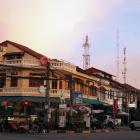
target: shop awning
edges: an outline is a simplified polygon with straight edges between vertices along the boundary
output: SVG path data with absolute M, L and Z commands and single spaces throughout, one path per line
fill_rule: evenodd
M 96 105 L 103 105 L 104 103 L 95 99 L 93 99 L 83 98 L 83 103 L 86 103 Z
M 46 102 L 46 97 L 40 97 L 26 96 L 0 96 L 0 103 L 6 100 L 6 101 L 11 102 L 21 102 L 26 101 L 36 103 L 41 103 Z M 50 102 L 55 103 L 59 103 L 60 102 L 60 98 L 50 97 Z

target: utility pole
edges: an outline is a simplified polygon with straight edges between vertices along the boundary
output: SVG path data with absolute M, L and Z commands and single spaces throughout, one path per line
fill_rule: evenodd
M 46 67 L 45 76 L 45 103 L 44 107 L 46 111 L 47 116 L 47 120 L 48 126 L 50 121 L 51 116 L 50 107 L 50 79 L 49 81 L 50 73 L 50 63 L 48 58 L 44 56 L 43 55 L 40 59 L 41 64 Z
M 73 96 L 72 98 L 73 94 L 72 96 L 73 90 L 73 84 L 72 79 L 72 75 L 70 75 L 69 78 L 69 84 L 70 88 L 69 86 L 70 90 L 70 107 L 71 117 L 72 115 L 72 110 L 73 100 Z
M 49 59 L 46 64 L 46 95 L 45 93 L 47 106 L 46 109 L 47 107 L 47 118 L 48 126 L 50 121 L 51 116 L 50 107 L 50 83 L 49 79 L 50 75 L 50 64 Z

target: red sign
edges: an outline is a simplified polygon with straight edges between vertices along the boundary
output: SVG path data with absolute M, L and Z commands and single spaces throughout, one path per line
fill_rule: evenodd
M 24 106 L 29 106 L 29 102 L 25 101 L 20 104 Z
M 114 99 L 113 110 L 114 113 L 116 114 L 118 111 L 118 99 Z
M 41 64 L 44 65 L 48 62 L 48 58 L 46 56 L 42 56 L 40 59 Z

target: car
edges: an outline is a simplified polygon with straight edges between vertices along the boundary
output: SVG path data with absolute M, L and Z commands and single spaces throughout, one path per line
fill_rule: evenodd
M 131 121 L 130 124 L 131 131 L 132 130 L 140 129 L 140 121 Z
M 106 126 L 110 128 L 114 128 L 114 126 L 120 126 L 121 124 L 121 119 L 117 118 L 113 119 L 111 116 L 107 115 L 106 116 L 106 117 L 104 121 Z
M 110 115 L 100 115 L 100 117 L 99 115 L 97 119 L 101 122 L 100 125 L 101 127 L 114 128 L 116 126 L 120 126 L 121 124 L 121 119 L 117 118 L 113 119 Z

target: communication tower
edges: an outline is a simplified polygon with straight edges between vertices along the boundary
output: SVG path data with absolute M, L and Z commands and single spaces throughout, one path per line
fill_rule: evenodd
M 88 40 L 88 35 L 86 35 L 84 44 L 83 45 L 84 50 L 83 59 L 83 69 L 88 69 L 90 66 L 90 61 L 89 48 L 90 46 Z
M 126 83 L 127 77 L 127 70 L 126 63 L 127 65 L 126 58 L 126 47 L 124 47 L 123 50 L 124 57 L 123 62 L 123 66 L 124 66 L 122 74 L 123 75 L 124 85 Z

